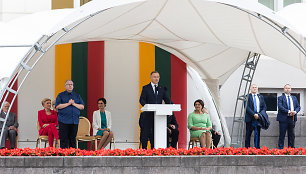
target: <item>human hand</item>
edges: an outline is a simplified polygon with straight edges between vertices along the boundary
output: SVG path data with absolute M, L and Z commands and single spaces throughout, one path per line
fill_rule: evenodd
M 172 125 L 169 126 L 173 129 L 175 129 L 175 125 L 170 124 Z
M 170 134 L 171 134 L 171 129 L 167 128 Z
M 203 108 L 202 111 L 203 113 L 207 113 L 208 115 L 208 112 L 206 108 Z
M 254 118 L 256 119 L 260 119 L 259 118 L 258 114 L 254 114 Z
M 10 125 L 9 130 L 15 130 L 17 129 L 13 126 L 11 126 Z
M 42 127 L 44 128 L 48 126 L 50 124 L 44 124 Z
M 296 111 L 290 111 L 290 116 L 294 116 L 296 113 Z

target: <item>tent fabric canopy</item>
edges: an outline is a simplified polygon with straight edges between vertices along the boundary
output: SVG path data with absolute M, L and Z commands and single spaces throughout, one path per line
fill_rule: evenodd
M 269 9 L 251 0 L 122 0 L 94 0 L 79 8 L 45 11 L 20 18 L 7 24 L 1 24 L 0 33 L 0 80 L 6 77 L 14 77 L 23 58 L 33 54 L 38 61 L 43 52 L 40 45 L 44 45 L 44 49 L 58 44 L 107 40 L 128 40 L 152 43 L 174 54 L 196 70 L 204 80 L 216 81 L 220 86 L 246 59 L 250 52 L 258 53 L 271 57 L 302 70 L 306 72 L 305 55 L 305 40 L 298 27 L 293 26 Z M 220 116 L 225 137 L 229 137 L 225 122 Z M 217 118 L 218 114 L 213 102 L 209 111 L 216 111 L 215 116 L 212 112 L 212 118 Z M 29 70 L 31 65 L 22 65 Z M 208 99 L 209 91 L 203 94 Z
M 0 31 L 0 45 L 33 45 L 41 35 L 52 36 L 63 28 L 69 29 L 77 23 L 83 21 L 60 39 L 56 44 L 103 40 L 132 40 L 152 43 L 159 46 L 176 55 L 199 72 L 203 79 L 218 79 L 221 85 L 233 71 L 245 61 L 249 52 L 256 52 L 271 57 L 302 70 L 306 71 L 305 56 L 305 38 L 298 30 L 272 11 L 258 3 L 253 1 L 217 0 L 102 0 L 94 0 L 76 9 L 53 10 L 26 16 L 10 23 Z M 0 56 L 12 60 L 16 64 L 23 58 L 18 50 L 23 50 L 21 54 L 25 55 L 24 48 L 13 48 L 17 51 L 12 51 L 12 48 L 0 48 Z M 280 31 L 274 26 L 268 24 L 266 19 L 280 26 L 290 28 L 286 31 L 302 46 L 302 51 Z M 14 70 L 1 70 L 0 78 L 11 75 Z M 264 20 L 258 17 L 258 14 L 265 17 Z

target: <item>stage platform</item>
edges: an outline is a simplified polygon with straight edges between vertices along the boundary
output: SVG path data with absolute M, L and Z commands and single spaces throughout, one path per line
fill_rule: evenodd
M 117 173 L 126 174 L 140 174 L 144 173 L 148 174 L 159 173 L 190 174 L 205 173 L 236 174 L 234 173 L 253 174 L 277 174 L 281 173 L 292 174 L 306 174 L 306 155 L 296 155 L 292 156 L 286 155 L 278 155 L 274 156 L 262 155 L 256 155 L 232 156 L 228 155 L 224 156 L 219 156 L 215 155 L 216 156 L 143 156 L 125 157 L 103 156 L 73 156 L 63 157 L 59 156 L 49 157 L 0 157 L 0 165 L 1 169 L 0 173 L 14 173 L 18 174 L 23 173 L 37 173 L 41 174 L 45 173 L 52 174 L 68 174 L 73 173 L 96 174 L 94 173 L 113 174 Z

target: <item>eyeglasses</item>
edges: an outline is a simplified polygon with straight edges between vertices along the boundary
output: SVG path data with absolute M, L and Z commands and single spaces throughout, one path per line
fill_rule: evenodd
M 73 84 L 67 84 L 65 85 L 72 86 L 73 86 Z
M 100 104 L 105 104 L 103 103 L 97 103 Z

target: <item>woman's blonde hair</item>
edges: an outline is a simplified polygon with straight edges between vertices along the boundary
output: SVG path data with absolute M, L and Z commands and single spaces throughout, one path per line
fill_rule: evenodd
M 51 99 L 47 98 L 44 98 L 41 102 L 42 106 L 44 106 L 44 104 L 46 101 L 50 101 L 51 103 Z

